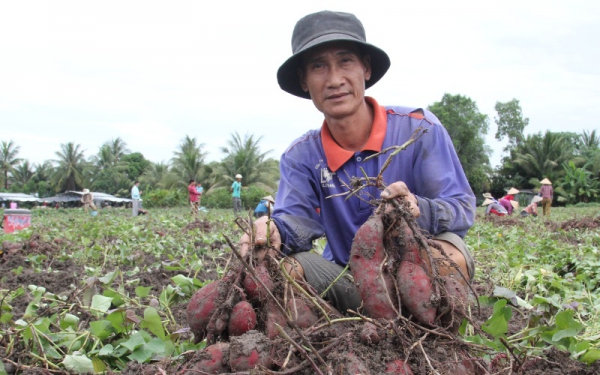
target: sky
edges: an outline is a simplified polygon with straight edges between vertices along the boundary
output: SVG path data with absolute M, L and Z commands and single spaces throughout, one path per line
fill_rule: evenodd
M 364 24 L 368 41 L 387 52 L 392 63 L 387 75 L 366 92 L 381 104 L 426 107 L 441 99 L 445 93 L 465 95 L 476 102 L 480 112 L 489 116 L 487 143 L 494 151 L 491 157 L 492 166 L 499 165 L 505 143 L 495 141 L 494 104 L 518 99 L 529 122 L 524 133 L 572 131 L 579 133 L 600 128 L 600 4 L 599 0 L 579 1 L 434 1 L 430 0 L 410 1 L 258 1 L 14 1 L 0 0 L 0 141 L 12 141 L 20 147 L 19 157 L 34 163 L 55 159 L 62 143 L 73 142 L 81 145 L 87 158 L 96 154 L 103 143 L 119 136 L 132 152 L 140 152 L 151 162 L 168 162 L 186 134 L 197 139 L 207 154 L 206 161 L 219 161 L 225 156 L 221 151 L 234 134 L 259 136 L 262 151 L 272 151 L 266 155 L 278 159 L 290 143 L 310 129 L 320 128 L 323 118 L 310 101 L 282 92 L 276 80 L 276 70 L 291 54 L 291 34 L 296 21 L 307 14 L 326 9 L 354 13 Z

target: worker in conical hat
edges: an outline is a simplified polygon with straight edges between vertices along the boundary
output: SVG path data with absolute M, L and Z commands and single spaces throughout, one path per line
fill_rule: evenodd
M 543 215 L 545 216 L 550 215 L 550 211 L 553 198 L 553 189 L 551 181 L 547 178 L 545 178 L 540 182 L 541 186 L 538 194 L 542 199 L 541 203 L 543 210 Z

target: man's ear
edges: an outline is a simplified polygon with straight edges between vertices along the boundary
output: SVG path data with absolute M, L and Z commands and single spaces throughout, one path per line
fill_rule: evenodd
M 308 88 L 306 84 L 306 82 L 305 75 L 303 69 L 299 68 L 297 70 L 298 78 L 299 76 L 300 85 L 302 89 L 304 92 L 308 92 Z
M 371 77 L 372 72 L 371 67 L 371 60 L 370 55 L 366 54 L 364 56 L 363 54 L 362 60 L 365 70 L 365 81 L 369 81 Z

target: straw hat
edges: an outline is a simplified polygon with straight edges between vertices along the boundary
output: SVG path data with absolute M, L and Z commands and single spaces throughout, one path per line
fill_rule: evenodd
M 518 190 L 513 187 L 506 193 L 509 195 L 514 195 L 519 193 L 519 190 Z
M 482 204 L 482 206 L 486 206 L 490 204 L 494 203 L 494 201 L 492 199 L 486 198 Z
M 543 200 L 543 198 L 539 196 L 534 196 L 531 201 L 531 203 L 537 203 Z
M 550 180 L 546 178 L 545 178 L 541 181 L 539 182 L 542 184 L 552 185 L 552 184 Z
M 483 193 L 483 197 L 489 199 L 493 199 L 493 195 L 492 197 L 491 193 Z
M 519 208 L 519 203 L 517 201 L 511 200 L 510 203 L 515 210 Z
M 267 195 L 269 196 L 266 196 L 260 199 L 265 200 L 266 200 L 272 203 L 273 204 L 275 203 L 274 199 L 271 195 Z
M 89 193 L 89 189 L 83 189 L 83 193 L 85 194 Z

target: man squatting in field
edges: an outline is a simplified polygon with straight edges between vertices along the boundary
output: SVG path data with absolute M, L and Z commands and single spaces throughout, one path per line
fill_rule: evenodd
M 474 276 L 474 262 L 462 238 L 473 224 L 475 212 L 475 197 L 469 185 L 448 133 L 435 116 L 427 110 L 397 106 L 383 107 L 373 98 L 364 96 L 365 90 L 381 79 L 390 66 L 390 59 L 384 51 L 367 42 L 361 22 L 353 14 L 324 11 L 306 16 L 296 23 L 292 38 L 293 55 L 282 64 L 277 73 L 279 85 L 284 91 L 301 98 L 310 99 L 325 118 L 321 129 L 310 131 L 293 142 L 281 157 L 280 166 L 281 178 L 270 229 L 270 244 L 288 256 L 288 270 L 298 279 L 303 278 L 321 294 L 336 278 L 348 262 L 353 238 L 358 229 L 373 212 L 374 206 L 354 196 L 347 200 L 343 197 L 327 198 L 333 195 L 347 192 L 351 176 L 362 177 L 361 167 L 371 177 L 376 177 L 389 154 L 365 161 L 367 157 L 391 146 L 404 144 L 420 125 L 428 130 L 417 142 L 395 156 L 382 176 L 387 187 L 380 197 L 387 200 L 402 197 L 410 202 L 412 212 L 420 228 L 429 232 L 470 281 Z M 326 299 L 341 311 L 355 310 L 362 304 L 356 288 L 349 278 L 343 277 L 327 292 Z M 256 220 L 255 246 L 266 245 L 267 216 Z M 328 241 L 322 256 L 311 252 L 312 242 L 325 234 Z M 249 250 L 249 237 L 245 234 L 239 241 L 243 255 Z M 368 187 L 366 199 L 380 195 L 377 187 Z M 440 275 L 451 273 L 451 268 L 445 262 L 440 268 Z M 432 248 L 435 257 L 442 256 L 437 249 Z

